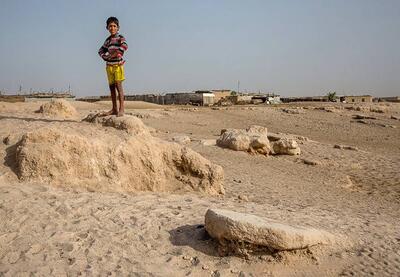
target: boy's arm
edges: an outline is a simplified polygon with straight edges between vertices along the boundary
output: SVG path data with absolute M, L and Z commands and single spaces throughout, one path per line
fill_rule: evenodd
M 120 44 L 119 51 L 123 52 L 121 53 L 123 54 L 128 48 L 128 44 L 127 46 L 126 39 L 122 36 L 120 36 Z
M 107 41 L 100 47 L 100 48 L 98 52 L 99 56 L 105 61 L 109 60 L 108 59 L 109 53 L 108 54 L 108 49 L 105 45 Z
M 99 50 L 98 53 L 101 58 L 105 61 L 107 61 L 108 57 L 108 49 L 102 46 Z

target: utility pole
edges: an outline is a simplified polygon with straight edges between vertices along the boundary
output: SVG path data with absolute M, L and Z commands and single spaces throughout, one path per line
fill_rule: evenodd
M 237 85 L 237 90 L 239 91 L 237 91 L 239 95 L 240 91 L 240 80 L 238 80 Z

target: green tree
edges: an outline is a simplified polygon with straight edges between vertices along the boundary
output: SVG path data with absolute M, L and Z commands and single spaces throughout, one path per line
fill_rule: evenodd
M 336 97 L 336 92 L 329 92 L 327 95 L 328 99 L 330 102 L 334 102 L 336 100 L 337 96 Z

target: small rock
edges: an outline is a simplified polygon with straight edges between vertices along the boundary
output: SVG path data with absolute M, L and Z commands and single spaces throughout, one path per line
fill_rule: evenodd
M 393 115 L 390 117 L 391 119 L 400 120 L 400 117 L 398 116 Z
M 221 275 L 219 271 L 217 270 L 216 270 L 211 273 L 211 277 L 220 277 Z
M 307 165 L 310 165 L 315 166 L 320 164 L 320 162 L 312 160 L 306 159 L 302 159 L 303 163 Z
M 353 115 L 353 118 L 356 119 L 371 119 L 375 120 L 377 118 L 375 117 L 370 116 L 359 114 Z
M 204 270 L 209 270 L 209 266 L 205 265 L 203 265 L 202 268 Z
M 181 258 L 184 260 L 191 260 L 191 257 L 186 255 Z
M 249 201 L 248 197 L 245 195 L 238 195 L 238 199 L 240 200 L 247 201 L 245 202 Z
M 271 133 L 269 132 L 267 136 L 268 138 L 271 142 L 280 140 L 281 139 L 286 137 L 282 134 Z
M 3 140 L 3 143 L 6 145 L 10 145 L 10 135 L 6 136 Z
M 340 145 L 336 144 L 335 146 L 334 144 L 334 148 L 339 149 L 349 150 L 358 151 L 358 148 L 354 146 Z
M 194 266 L 196 266 L 200 263 L 200 259 L 196 256 L 197 257 L 193 257 L 191 260 L 191 264 Z
M 302 152 L 301 151 L 297 143 L 294 139 L 284 138 L 283 138 L 279 140 L 271 143 L 272 145 L 272 154 L 276 154 L 293 155 L 298 155 Z
M 395 128 L 397 127 L 393 125 L 383 124 L 376 124 L 379 126 L 387 128 Z
M 182 144 L 186 144 L 191 142 L 191 141 L 190 137 L 186 136 L 182 135 L 184 136 L 177 136 L 173 137 L 172 141 L 173 140 L 175 142 Z
M 284 112 L 290 114 L 304 114 L 305 112 L 298 109 L 288 109 L 284 108 L 283 110 L 282 108 L 282 112 Z
M 357 123 L 368 124 L 369 124 L 369 122 L 364 120 L 356 120 Z
M 301 141 L 309 141 L 309 138 L 302 136 L 296 136 L 296 140 L 297 139 Z

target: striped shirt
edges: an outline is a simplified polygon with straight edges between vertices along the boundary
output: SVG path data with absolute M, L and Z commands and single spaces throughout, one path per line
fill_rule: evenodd
M 122 35 L 118 34 L 117 34 L 113 36 L 111 35 L 106 39 L 104 43 L 99 50 L 98 53 L 103 60 L 106 61 L 107 65 L 121 65 L 125 63 L 125 61 L 123 57 L 124 52 L 128 49 L 128 46 L 125 39 Z

